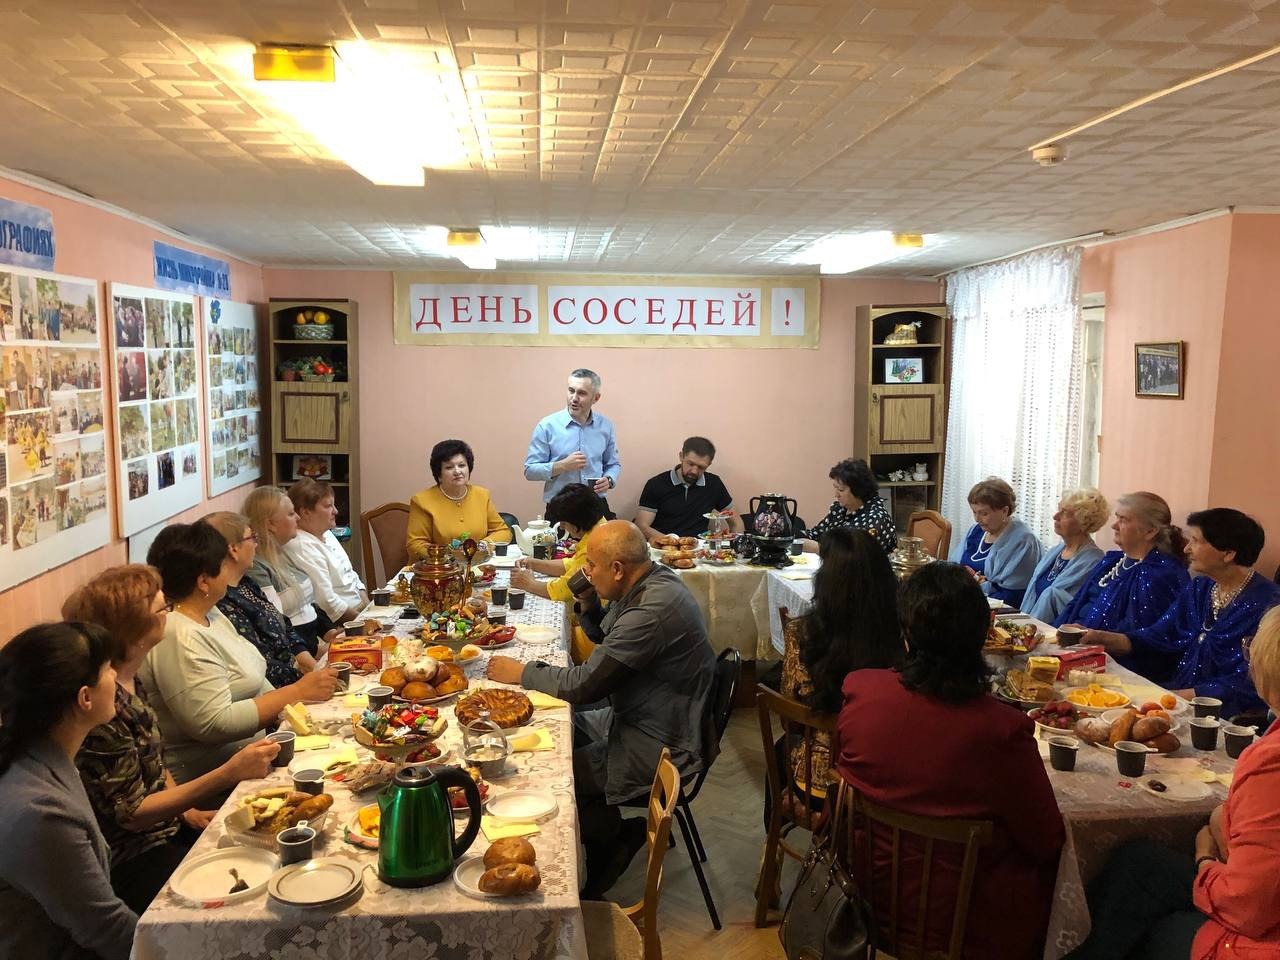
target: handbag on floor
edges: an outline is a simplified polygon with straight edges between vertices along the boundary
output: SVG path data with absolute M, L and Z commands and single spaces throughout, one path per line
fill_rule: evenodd
M 843 835 L 840 829 L 847 806 L 845 794 L 849 786 L 842 781 L 834 801 L 836 805 L 827 830 L 815 838 L 784 911 L 779 935 L 787 960 L 865 960 L 870 954 L 873 927 L 870 910 L 851 875 L 836 855 L 837 839 Z

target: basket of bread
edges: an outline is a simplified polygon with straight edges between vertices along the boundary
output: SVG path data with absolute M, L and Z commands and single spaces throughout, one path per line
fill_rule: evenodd
M 434 707 L 390 704 L 380 709 L 369 709 L 352 717 L 353 732 L 358 743 L 372 750 L 378 759 L 393 762 L 410 762 L 419 754 L 421 759 L 430 760 L 442 754 L 435 742 L 446 730 L 448 723 Z
M 1164 754 L 1172 753 L 1180 748 L 1181 743 L 1178 737 L 1172 732 L 1173 722 L 1168 712 L 1158 703 L 1143 704 L 1142 710 L 1130 708 L 1119 711 L 1119 715 L 1110 720 L 1100 717 L 1085 717 L 1076 722 L 1074 732 L 1080 739 L 1105 749 L 1114 749 L 1116 744 L 1122 741 L 1132 741 L 1145 745 L 1152 751 Z
M 225 825 L 228 836 L 236 842 L 269 850 L 276 850 L 276 834 L 304 821 L 319 834 L 323 831 L 329 818 L 328 813 L 334 799 L 326 793 L 314 796 L 284 787 L 259 791 L 243 798 L 239 807 L 226 818 Z

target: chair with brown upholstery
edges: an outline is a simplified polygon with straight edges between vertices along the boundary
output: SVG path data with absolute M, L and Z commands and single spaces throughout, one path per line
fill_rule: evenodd
M 648 854 L 643 898 L 637 903 L 625 908 L 608 901 L 582 901 L 581 906 L 585 928 L 589 960 L 662 960 L 661 942 L 657 927 L 657 915 L 663 862 L 669 845 L 673 815 L 681 793 L 679 770 L 671 760 L 669 750 L 664 747 L 659 760 L 649 798 L 646 830 Z
M 992 842 L 993 825 L 990 821 L 908 815 L 874 803 L 842 780 L 836 802 L 841 809 L 837 818 L 843 836 L 838 838 L 840 859 L 847 866 L 863 897 L 871 905 L 874 918 L 876 948 L 900 960 L 958 960 L 962 956 L 980 848 Z M 954 902 L 945 903 L 930 899 L 930 885 L 942 853 L 960 853 L 959 881 Z M 950 917 L 947 949 L 930 949 L 925 937 L 930 917 Z M 919 893 L 914 904 L 901 903 L 900 893 L 909 872 L 919 877 Z M 877 849 L 891 851 L 890 863 L 875 864 L 873 852 Z
M 407 534 L 409 515 L 409 504 L 401 502 L 390 502 L 360 514 L 361 541 L 365 581 L 371 586 L 385 584 L 399 572 L 408 561 Z M 375 569 L 375 541 L 381 570 Z
M 814 781 L 812 764 L 815 743 L 819 734 L 831 735 L 835 728 L 836 715 L 816 712 L 761 684 L 757 686 L 756 703 L 766 764 L 766 786 L 770 800 L 770 819 L 756 894 L 755 926 L 760 927 L 767 925 L 769 907 L 777 906 L 783 854 L 803 862 L 809 849 L 788 845 L 786 836 L 797 827 L 810 831 L 820 826 L 825 818 L 820 812 L 826 797 L 827 787 L 825 783 L 809 786 Z M 801 751 L 803 771 L 792 771 L 791 758 L 797 747 Z M 780 750 L 777 744 L 778 735 L 773 726 L 774 715 L 780 722 L 780 732 L 784 742 Z M 787 766 L 783 767 L 779 758 L 785 758 Z
M 906 535 L 921 538 L 924 542 L 924 549 L 937 560 L 946 560 L 949 552 L 952 532 L 952 525 L 940 513 L 930 510 L 913 512 L 909 518 Z

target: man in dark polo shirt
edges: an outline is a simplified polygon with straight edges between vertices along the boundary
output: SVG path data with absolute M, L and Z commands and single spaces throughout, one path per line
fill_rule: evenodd
M 632 523 L 618 519 L 596 526 L 588 543 L 586 573 L 600 598 L 611 602 L 602 624 L 604 638 L 585 663 L 569 668 L 493 655 L 486 670 L 490 679 L 548 693 L 574 704 L 574 779 L 588 869 L 587 891 L 596 897 L 611 886 L 644 842 L 644 817 L 622 821 L 617 805 L 647 794 L 664 745 L 685 779 L 710 764 L 718 749 L 711 712 L 717 665 L 697 602 L 674 571 L 650 561 L 647 543 Z
M 685 440 L 679 455 L 679 463 L 671 470 L 658 474 L 647 481 L 640 496 L 636 524 L 649 542 L 662 535 L 696 536 L 708 530 L 707 512 L 715 511 L 724 512 L 732 507 L 732 498 L 718 475 L 707 472 L 715 456 L 715 447 L 707 438 L 695 436 Z M 736 514 L 728 519 L 734 534 L 743 532 L 742 520 Z

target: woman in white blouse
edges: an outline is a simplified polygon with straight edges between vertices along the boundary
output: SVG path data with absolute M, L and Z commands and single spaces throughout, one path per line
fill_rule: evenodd
M 215 605 L 225 595 L 230 568 L 226 539 L 205 521 L 175 525 L 162 530 L 148 552 L 148 562 L 160 571 L 167 601 L 172 604 L 173 614 L 166 619 L 164 640 L 149 652 L 139 673 L 151 697 L 165 743 L 165 759 L 175 782 L 182 783 L 213 770 L 261 734 L 290 702 L 327 700 L 337 687 L 336 670 L 326 669 L 304 674 L 298 682 L 276 690 L 266 679 L 266 662 L 254 646 L 240 635 Z
M 363 583 L 355 572 L 346 553 L 332 532 L 337 515 L 332 488 L 326 483 L 305 479 L 292 484 L 287 493 L 297 512 L 298 535 L 283 548 L 295 564 L 309 576 L 314 589 L 316 606 L 337 625 L 353 619 L 369 601 Z

